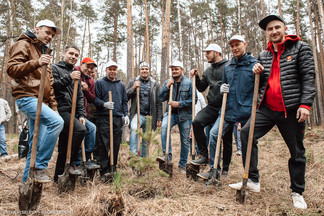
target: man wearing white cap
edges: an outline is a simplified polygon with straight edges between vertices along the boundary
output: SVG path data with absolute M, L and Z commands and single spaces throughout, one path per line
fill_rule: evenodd
M 139 88 L 140 90 L 140 126 L 145 132 L 146 122 L 146 115 L 152 116 L 152 128 L 154 131 L 157 127 L 161 127 L 162 117 L 162 104 L 159 99 L 158 96 L 160 89 L 159 83 L 154 80 L 150 75 L 150 71 L 149 64 L 145 62 L 141 62 L 139 70 L 140 70 L 140 75 L 130 81 L 126 89 L 129 101 L 131 99 L 130 116 L 131 121 L 130 126 L 130 136 L 129 140 L 130 146 L 130 150 L 133 154 L 137 155 L 137 136 L 136 132 L 137 126 L 137 104 L 136 89 Z M 141 156 L 144 157 L 146 156 L 146 143 L 143 139 L 142 141 Z
M 99 134 L 99 149 L 101 149 L 99 155 L 100 173 L 101 177 L 104 177 L 105 173 L 110 172 L 112 168 L 116 172 L 116 166 L 118 159 L 118 154 L 121 141 L 123 121 L 124 121 L 124 124 L 129 125 L 128 108 L 128 100 L 126 90 L 124 85 L 122 81 L 116 78 L 118 69 L 117 63 L 113 61 L 109 61 L 106 66 L 105 69 L 107 76 L 99 80 L 95 83 L 95 87 L 96 97 L 94 103 L 96 107 L 96 111 L 97 119 L 96 123 L 97 125 L 97 130 Z M 109 120 L 109 110 L 113 110 L 113 156 L 114 162 L 113 167 L 110 167 L 110 158 L 108 158 L 108 153 L 110 149 Z M 108 92 L 111 91 L 112 95 L 112 102 L 109 102 Z
M 210 44 L 207 48 L 203 50 L 208 62 L 212 65 L 206 69 L 203 74 L 201 79 L 198 75 L 198 71 L 194 69 L 190 71 L 191 76 L 196 76 L 196 87 L 199 92 L 204 92 L 209 86 L 208 96 L 207 94 L 208 105 L 197 114 L 193 122 L 192 122 L 194 134 L 196 139 L 200 155 L 199 159 L 190 161 L 191 164 L 197 165 L 208 164 L 208 145 L 205 144 L 210 142 L 206 140 L 206 136 L 204 130 L 204 128 L 210 125 L 212 126 L 215 122 L 218 116 L 218 113 L 222 104 L 222 95 L 220 92 L 220 87 L 222 82 L 222 78 L 225 66 L 228 61 L 222 58 L 222 51 L 220 46 L 216 44 Z M 229 159 L 232 153 L 225 149 L 223 157 L 224 161 L 223 166 L 223 173 L 227 174 L 230 159 Z M 224 141 L 224 146 L 228 146 L 232 145 L 232 129 L 224 135 L 223 143 Z
M 20 35 L 16 43 L 11 47 L 7 73 L 12 79 L 12 95 L 15 97 L 18 108 L 29 118 L 30 137 L 29 142 L 29 151 L 27 157 L 26 164 L 23 176 L 23 182 L 27 182 L 29 170 L 34 128 L 40 81 L 41 79 L 41 65 L 48 64 L 44 90 L 44 96 L 40 120 L 37 153 L 35 168 L 36 180 L 40 183 L 50 182 L 50 179 L 47 175 L 46 170 L 56 144 L 57 139 L 63 127 L 63 120 L 59 115 L 57 109 L 57 105 L 53 88 L 53 77 L 50 64 L 52 56 L 46 54 L 47 46 L 56 34 L 60 34 L 61 30 L 55 26 L 53 22 L 49 20 L 43 20 L 38 22 L 35 28 L 35 33 L 28 30 Z
M 180 61 L 176 61 L 168 67 L 172 69 L 172 77 L 166 81 L 159 94 L 159 98 L 162 102 L 168 100 L 169 100 L 170 86 L 173 85 L 172 100 L 167 102 L 172 108 L 171 118 L 170 129 L 171 130 L 173 126 L 178 125 L 180 131 L 181 145 L 179 165 L 178 164 L 180 173 L 185 173 L 185 166 L 187 162 L 188 155 L 190 142 L 190 133 L 192 113 L 192 81 L 184 76 L 183 75 L 183 65 Z M 163 156 L 158 158 L 159 161 L 165 161 L 167 156 L 165 156 L 166 144 L 167 133 L 168 115 L 168 106 L 163 117 L 161 129 L 161 138 L 162 142 Z M 172 159 L 171 135 L 170 137 L 169 153 L 168 157 L 171 162 Z M 197 98 L 194 99 L 197 101 Z
M 240 122 L 243 126 L 250 117 L 251 113 L 253 96 L 254 82 L 254 74 L 252 70 L 253 66 L 257 63 L 257 59 L 250 54 L 252 53 L 246 53 L 247 44 L 241 35 L 235 35 L 227 42 L 230 46 L 233 57 L 229 63 L 225 65 L 220 92 L 222 93 L 226 92 L 228 95 L 226 106 L 225 117 L 223 127 L 223 135 L 233 128 L 235 122 Z M 199 173 L 198 176 L 204 179 L 209 179 L 212 173 L 216 171 L 216 176 L 219 176 L 220 166 L 214 169 L 214 163 L 217 139 L 220 122 L 220 112 L 218 117 L 210 132 L 210 159 L 209 163 L 211 170 L 207 173 Z M 224 150 L 229 148 L 232 154 L 232 144 L 228 147 L 224 142 Z M 230 161 L 228 163 L 227 172 L 229 167 Z M 219 158 L 218 166 L 220 163 L 220 156 Z

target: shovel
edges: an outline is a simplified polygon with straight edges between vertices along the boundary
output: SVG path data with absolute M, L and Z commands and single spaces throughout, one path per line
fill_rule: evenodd
M 168 105 L 168 117 L 167 130 L 166 147 L 165 160 L 157 160 L 159 163 L 159 169 L 163 171 L 169 175 L 170 177 L 171 178 L 173 174 L 173 164 L 170 160 L 169 162 L 169 149 L 170 135 L 171 117 L 171 113 L 172 109 L 171 105 Z M 169 97 L 169 101 L 172 101 L 173 87 L 173 83 L 170 87 Z
M 67 153 L 65 166 L 63 174 L 58 176 L 58 192 L 61 193 L 66 192 L 71 190 L 73 191 L 75 187 L 75 185 L 76 177 L 72 175 L 69 175 L 69 173 L 71 154 L 72 143 L 73 133 L 74 123 L 76 104 L 78 85 L 78 80 L 74 80 L 73 93 L 72 100 L 72 104 L 70 120 L 69 131 L 68 143 L 67 148 Z
M 110 172 L 109 172 L 104 175 L 105 177 L 105 181 L 108 182 L 112 182 L 113 180 L 114 174 L 114 170 L 113 166 L 114 162 L 113 151 L 113 110 L 110 109 L 109 112 L 109 117 L 110 141 L 110 148 L 108 152 L 108 158 L 110 158 Z M 109 98 L 109 102 L 112 102 L 112 96 L 111 91 L 108 92 Z
M 190 177 L 196 181 L 198 179 L 197 175 L 200 171 L 200 167 L 201 166 L 188 163 L 187 165 L 186 163 L 186 177 L 188 178 Z M 192 91 L 192 121 L 194 121 L 195 115 L 195 107 L 196 89 L 196 76 L 193 76 L 192 79 L 192 86 L 193 84 Z M 195 138 L 192 125 L 191 124 L 192 133 L 192 137 L 191 154 L 192 160 L 195 160 Z
M 35 167 L 37 148 L 40 122 L 42 105 L 44 95 L 44 91 L 47 69 L 47 63 L 42 66 L 41 78 L 40 82 L 38 99 L 35 120 L 33 138 L 31 154 L 29 172 L 29 177 L 27 181 L 19 185 L 19 208 L 21 212 L 35 211 L 39 205 L 42 194 L 42 183 L 37 182 L 35 178 Z M 46 52 L 48 54 L 50 54 L 52 50 L 48 48 Z
M 140 91 L 139 87 L 136 88 L 137 100 L 137 129 L 140 130 Z M 141 136 L 137 135 L 137 140 L 138 156 L 142 155 L 141 154 L 140 143 L 140 137 Z
M 221 112 L 220 124 L 219 127 L 217 140 L 215 156 L 214 167 L 212 171 L 212 174 L 211 179 L 208 180 L 207 185 L 212 185 L 221 186 L 222 184 L 220 180 L 220 176 L 217 170 L 218 163 L 220 154 L 221 143 L 223 130 L 223 126 L 225 115 L 226 105 L 227 101 L 227 97 L 228 93 L 224 92 L 223 97 Z
M 255 78 L 254 91 L 251 116 L 250 124 L 248 142 L 245 165 L 242 186 L 241 190 L 237 190 L 236 193 L 236 200 L 242 204 L 246 203 L 245 202 L 246 195 L 246 191 L 248 179 L 250 164 L 251 154 L 253 141 L 256 112 L 257 106 L 258 92 L 259 86 L 260 74 L 255 74 Z

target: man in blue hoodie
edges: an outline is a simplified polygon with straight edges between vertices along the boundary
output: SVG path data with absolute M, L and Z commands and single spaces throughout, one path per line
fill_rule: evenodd
M 122 81 L 116 78 L 118 69 L 118 66 L 116 62 L 112 61 L 108 62 L 105 70 L 108 75 L 95 83 L 95 87 L 96 97 L 94 103 L 96 107 L 97 113 L 97 122 L 96 122 L 100 140 L 99 145 L 99 149 L 101 150 L 99 154 L 100 174 L 102 178 L 106 173 L 110 172 L 111 168 L 116 172 L 116 166 L 118 159 L 118 154 L 121 141 L 123 121 L 125 125 L 129 125 L 128 108 L 128 99 L 126 91 L 125 86 Z M 113 167 L 110 167 L 110 157 L 108 157 L 108 153 L 110 149 L 110 137 L 109 114 L 109 110 L 113 110 Z M 112 102 L 109 102 L 109 98 L 108 93 L 110 90 L 112 94 Z
M 251 113 L 253 96 L 254 82 L 254 74 L 252 70 L 253 66 L 257 63 L 257 59 L 249 53 L 246 53 L 247 44 L 241 35 L 235 35 L 227 42 L 230 46 L 233 57 L 229 63 L 225 66 L 222 80 L 222 84 L 220 88 L 220 93 L 228 93 L 228 96 L 226 105 L 225 118 L 223 126 L 223 135 L 230 129 L 231 129 L 237 121 L 244 125 L 250 117 Z M 198 176 L 204 179 L 210 179 L 213 172 L 217 172 L 217 176 L 219 176 L 220 167 L 218 162 L 218 167 L 214 169 L 214 165 L 216 146 L 220 121 L 220 113 L 215 123 L 210 132 L 210 159 L 209 163 L 211 170 L 207 173 L 197 173 Z

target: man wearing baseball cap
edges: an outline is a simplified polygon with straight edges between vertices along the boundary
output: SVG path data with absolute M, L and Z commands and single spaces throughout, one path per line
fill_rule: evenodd
M 185 168 L 187 161 L 189 151 L 190 141 L 190 132 L 192 117 L 192 81 L 183 75 L 183 65 L 180 61 L 175 61 L 170 66 L 172 73 L 172 77 L 165 82 L 159 94 L 159 98 L 161 102 L 167 101 L 172 108 L 170 128 L 170 132 L 173 126 L 178 125 L 180 131 L 181 141 L 180 159 L 178 165 L 180 173 L 186 173 Z M 172 158 L 172 152 L 171 141 L 169 147 L 169 155 L 165 156 L 166 146 L 167 133 L 168 115 L 168 110 L 169 106 L 168 105 L 163 117 L 161 129 L 161 136 L 163 155 L 162 157 L 158 157 L 157 160 L 161 161 L 165 161 L 167 156 L 171 162 Z M 169 100 L 170 88 L 173 84 L 172 101 L 168 101 Z M 194 100 L 197 101 L 197 96 Z
M 129 125 L 128 108 L 128 100 L 126 90 L 123 82 L 117 78 L 118 67 L 117 63 L 113 61 L 109 61 L 107 64 L 105 69 L 107 76 L 99 80 L 95 83 L 95 87 L 96 97 L 94 103 L 96 107 L 97 120 L 96 120 L 100 142 L 98 148 L 100 149 L 99 156 L 100 171 L 101 179 L 104 180 L 104 175 L 112 170 L 116 173 L 116 165 L 117 165 L 119 149 L 121 141 L 122 133 L 122 128 L 123 124 Z M 109 123 L 109 110 L 113 110 L 113 158 L 114 160 L 113 167 L 110 167 L 110 157 L 108 157 L 108 153 L 110 149 L 110 136 L 109 132 L 110 128 Z M 109 102 L 108 92 L 111 91 L 112 97 L 112 102 Z
M 251 160 L 249 171 L 249 179 L 246 188 L 252 190 L 254 185 L 259 184 L 258 157 L 258 153 L 257 140 L 262 137 L 276 125 L 285 141 L 291 155 L 289 162 L 289 171 L 291 183 L 292 197 L 294 207 L 302 209 L 306 209 L 307 205 L 302 195 L 305 188 L 305 170 L 306 166 L 305 149 L 303 143 L 305 125 L 305 121 L 310 114 L 310 110 L 316 91 L 314 81 L 315 77 L 314 62 L 311 48 L 296 35 L 286 35 L 287 28 L 283 19 L 276 15 L 269 15 L 260 21 L 259 25 L 265 32 L 269 39 L 267 48 L 261 52 L 258 58 L 259 62 L 253 68 L 253 73 L 261 73 L 259 90 L 258 107 L 256 114 Z M 245 164 L 250 121 L 242 128 L 241 136 L 243 159 L 243 164 Z M 238 183 L 229 185 L 235 189 L 240 189 L 243 183 Z
M 254 82 L 254 75 L 252 70 L 253 66 L 257 63 L 257 59 L 250 54 L 252 53 L 246 53 L 247 44 L 241 35 L 233 35 L 228 43 L 230 46 L 233 57 L 229 63 L 225 66 L 220 89 L 221 94 L 228 93 L 226 107 L 225 116 L 223 126 L 223 134 L 233 128 L 235 123 L 240 122 L 243 126 L 250 117 L 251 113 L 253 96 Z M 220 112 L 218 117 L 210 132 L 210 159 L 209 163 L 211 170 L 207 173 L 199 173 L 198 176 L 205 179 L 209 179 L 214 173 L 216 177 L 219 177 L 220 167 L 220 158 L 219 156 L 218 167 L 214 167 L 215 153 L 220 123 Z M 224 150 L 229 148 L 232 155 L 232 145 L 228 146 L 224 146 Z M 228 164 L 227 169 L 228 170 L 231 158 L 229 154 L 229 161 L 225 164 Z
M 209 46 L 204 50 L 207 61 L 211 64 L 204 72 L 201 78 L 198 75 L 197 69 L 192 69 L 190 73 L 192 76 L 196 76 L 196 87 L 199 92 L 204 92 L 209 86 L 209 89 L 207 97 L 208 105 L 198 113 L 192 123 L 193 127 L 194 135 L 196 139 L 199 151 L 201 155 L 198 159 L 190 161 L 191 164 L 197 165 L 208 164 L 208 145 L 205 144 L 210 142 L 207 141 L 204 129 L 208 126 L 212 126 L 215 122 L 218 117 L 218 113 L 221 107 L 222 103 L 222 95 L 220 92 L 220 88 L 222 81 L 222 77 L 224 70 L 225 65 L 228 61 L 227 59 L 223 59 L 222 55 L 222 51 L 220 46 L 216 44 L 209 44 Z M 227 149 L 224 149 L 223 157 L 224 161 L 223 166 L 223 174 L 227 175 L 228 168 L 232 152 L 227 151 Z M 225 147 L 232 146 L 232 129 L 230 129 L 224 136 L 223 142 Z
M 160 89 L 159 83 L 153 79 L 150 75 L 150 68 L 148 62 L 141 62 L 139 70 L 140 75 L 130 81 L 126 89 L 129 101 L 131 99 L 130 116 L 131 121 L 130 126 L 130 138 L 129 136 L 130 152 L 136 155 L 138 154 L 137 143 L 137 139 L 138 137 L 136 133 L 137 125 L 137 102 L 136 89 L 139 88 L 140 94 L 139 93 L 140 105 L 140 126 L 145 132 L 146 126 L 146 115 L 152 116 L 152 128 L 154 131 L 157 127 L 161 127 L 162 117 L 162 104 L 159 99 L 158 96 Z M 142 141 L 141 156 L 144 157 L 146 156 L 146 143 L 143 139 Z
M 69 174 L 78 176 L 82 174 L 77 167 L 79 161 L 78 157 L 81 144 L 86 132 L 85 122 L 86 112 L 85 112 L 83 95 L 80 81 L 81 73 L 74 68 L 79 58 L 80 51 L 79 48 L 74 45 L 67 45 L 63 52 L 63 60 L 57 63 L 52 65 L 52 69 L 54 78 L 54 85 L 55 95 L 58 102 L 58 110 L 60 115 L 64 121 L 64 128 L 59 137 L 58 150 L 58 155 L 55 169 L 54 180 L 56 183 L 58 180 L 58 175 L 63 174 L 66 160 L 67 147 L 68 141 L 72 104 L 74 82 L 78 82 L 77 97 L 74 121 L 72 144 L 70 164 Z
M 23 182 L 26 182 L 28 178 L 32 145 L 36 111 L 39 92 L 39 88 L 41 77 L 41 65 L 50 64 L 52 57 L 46 54 L 47 46 L 56 34 L 60 34 L 61 30 L 55 26 L 53 22 L 48 20 L 43 20 L 38 22 L 35 28 L 35 33 L 28 30 L 20 35 L 17 41 L 11 48 L 7 71 L 8 75 L 12 78 L 12 95 L 15 97 L 18 108 L 29 118 L 30 133 L 31 135 L 29 141 L 30 150 L 27 156 L 26 164 L 23 176 Z M 44 91 L 44 96 L 40 121 L 37 154 L 35 166 L 36 181 L 40 183 L 51 182 L 47 174 L 46 170 L 56 144 L 57 139 L 63 127 L 63 120 L 59 115 L 57 109 L 57 104 L 53 88 L 53 77 L 51 67 L 48 65 L 46 75 Z

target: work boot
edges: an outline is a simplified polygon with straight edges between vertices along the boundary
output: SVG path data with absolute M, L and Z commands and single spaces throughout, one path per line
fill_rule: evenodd
M 39 183 L 47 183 L 51 182 L 51 180 L 47 174 L 46 170 L 44 169 L 36 169 L 35 172 L 35 181 Z
M 211 178 L 213 174 L 213 168 L 212 168 L 206 173 L 198 173 L 197 176 L 201 178 L 206 180 L 211 179 Z M 218 174 L 217 176 L 219 176 Z M 218 180 L 218 177 L 217 178 Z
M 79 171 L 75 164 L 71 164 L 68 172 L 69 172 L 70 175 L 79 176 L 83 175 L 82 174 L 80 170 Z
M 93 161 L 89 159 L 89 160 L 86 161 L 85 166 L 88 170 L 93 170 L 98 169 L 101 167 L 98 165 Z
M 222 170 L 222 174 L 221 172 L 222 176 L 227 177 L 228 175 L 228 171 Z
M 260 192 L 260 183 L 258 182 L 253 182 L 252 180 L 248 179 L 247 185 L 246 189 L 252 192 L 256 192 L 256 193 Z M 241 190 L 242 186 L 242 182 L 237 182 L 239 183 L 230 184 L 229 186 L 234 189 L 239 190 Z
M 307 205 L 302 195 L 299 194 L 295 192 L 292 192 L 292 198 L 294 207 L 300 209 L 307 209 Z
M 197 160 L 192 160 L 188 163 L 190 163 L 194 165 L 205 165 L 209 163 L 208 158 L 205 157 L 201 155 Z

